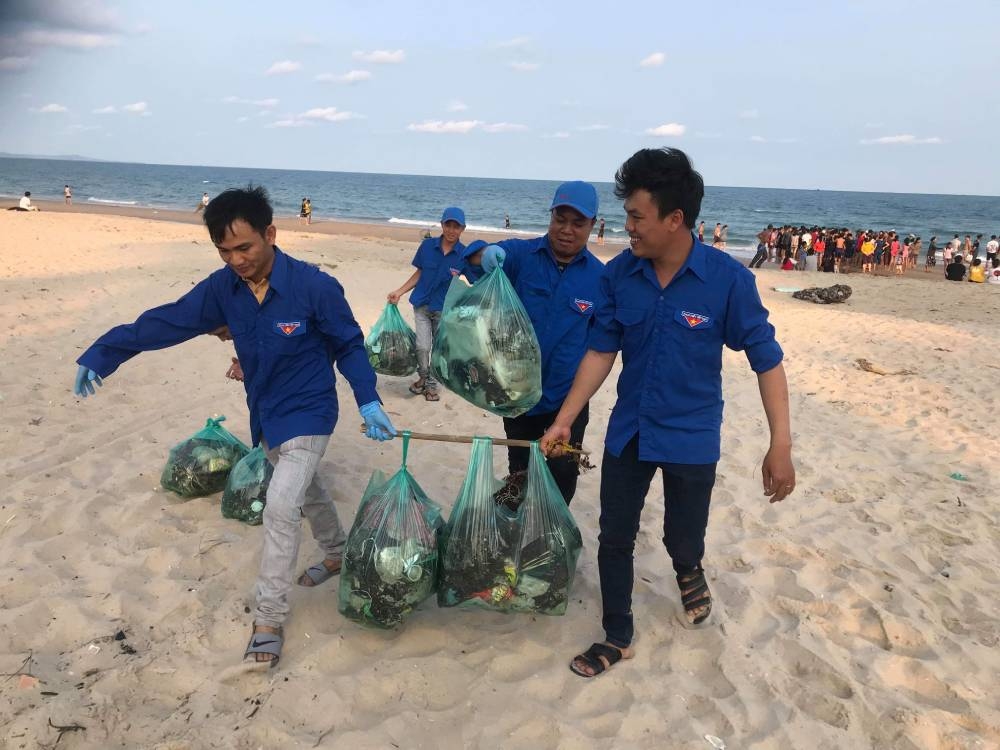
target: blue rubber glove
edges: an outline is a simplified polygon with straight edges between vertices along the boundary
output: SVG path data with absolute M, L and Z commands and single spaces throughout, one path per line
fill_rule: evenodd
M 86 398 L 88 394 L 95 395 L 94 383 L 99 387 L 102 386 L 102 379 L 96 372 L 84 366 L 79 366 L 74 385 L 74 395 L 81 397 Z
M 367 437 L 380 442 L 392 439 L 397 433 L 391 422 L 378 401 L 374 401 L 362 405 L 359 410 L 365 422 L 366 432 Z
M 506 257 L 506 252 L 502 247 L 495 245 L 488 245 L 483 251 L 481 262 L 481 267 L 486 274 L 490 273 L 498 267 L 502 265 Z

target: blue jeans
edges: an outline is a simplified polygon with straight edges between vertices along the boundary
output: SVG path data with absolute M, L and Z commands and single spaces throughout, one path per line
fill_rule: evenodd
M 641 514 L 651 482 L 657 469 L 662 470 L 665 505 L 663 542 L 677 574 L 688 573 L 700 568 L 705 549 L 704 538 L 708 520 L 710 501 L 716 474 L 716 464 L 684 464 L 647 462 L 638 459 L 638 433 L 624 448 L 619 458 L 604 450 L 600 494 L 601 511 L 598 559 L 603 608 L 602 622 L 608 642 L 620 647 L 630 646 L 634 635 L 633 618 L 631 609 L 634 574 L 633 555 Z

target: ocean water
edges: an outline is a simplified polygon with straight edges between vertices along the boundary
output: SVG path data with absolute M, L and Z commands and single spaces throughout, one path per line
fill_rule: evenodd
M 415 239 L 424 227 L 436 224 L 445 205 L 463 206 L 470 231 L 504 231 L 504 213 L 510 214 L 512 234 L 531 236 L 543 233 L 548 225 L 548 206 L 558 183 L 551 181 L 164 165 L 12 158 L 0 158 L 0 199 L 15 199 L 30 189 L 34 198 L 61 200 L 64 183 L 73 186 L 74 202 L 193 210 L 204 191 L 214 195 L 227 188 L 254 183 L 267 187 L 278 216 L 296 216 L 303 196 L 312 199 L 314 223 L 328 219 L 413 226 Z M 736 256 L 752 255 L 756 233 L 767 224 L 794 224 L 895 230 L 903 234 L 913 232 L 927 241 L 934 234 L 943 242 L 954 234 L 1000 234 L 1000 199 L 993 197 L 707 186 L 701 214 L 709 239 L 716 222 L 729 224 L 729 250 Z M 609 246 L 628 244 L 621 202 L 613 196 L 613 183 L 596 183 Z

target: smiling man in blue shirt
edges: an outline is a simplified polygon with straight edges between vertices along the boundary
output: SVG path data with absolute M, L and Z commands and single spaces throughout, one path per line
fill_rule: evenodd
M 257 601 L 253 632 L 243 658 L 276 666 L 283 643 L 282 626 L 289 612 L 288 599 L 299 548 L 302 515 L 306 516 L 325 558 L 301 576 L 300 585 L 317 585 L 339 572 L 345 536 L 332 500 L 316 472 L 339 415 L 332 360 L 351 385 L 370 439 L 388 440 L 396 433 L 380 405 L 373 372 L 363 345 L 363 336 L 337 280 L 310 265 L 288 256 L 274 245 L 276 230 L 266 193 L 260 187 L 226 191 L 210 202 L 203 213 L 206 227 L 225 264 L 177 301 L 146 311 L 133 323 L 112 328 L 80 356 L 74 393 L 85 398 L 122 364 L 141 352 L 162 349 L 228 326 L 243 370 L 253 444 L 262 443 L 274 468 L 263 514 L 263 544 L 257 584 Z
M 624 200 L 631 248 L 609 262 L 602 282 L 604 298 L 597 311 L 586 353 L 565 403 L 541 442 L 546 451 L 568 436 L 573 419 L 608 376 L 620 350 L 623 362 L 617 400 L 608 425 L 600 491 L 601 510 L 598 558 L 606 639 L 574 658 L 569 668 L 583 677 L 593 677 L 632 654 L 633 622 L 631 607 L 634 544 L 646 495 L 657 468 L 663 474 L 665 509 L 663 542 L 672 561 L 688 623 L 703 623 L 711 611 L 711 600 L 702 565 L 709 506 L 720 451 L 723 404 L 721 384 L 723 346 L 744 352 L 757 377 L 772 440 L 762 466 L 764 494 L 777 503 L 794 489 L 787 385 L 782 363 L 783 355 L 750 271 L 726 254 L 709 249 L 692 235 L 704 192 L 703 181 L 683 152 L 672 149 L 643 149 L 623 164 L 616 175 L 616 195 Z
M 543 394 L 538 404 L 521 417 L 503 419 L 505 432 L 509 439 L 538 440 L 552 423 L 570 389 L 575 371 L 587 349 L 587 336 L 592 317 L 599 301 L 601 276 L 605 265 L 586 248 L 599 209 L 596 189 L 587 182 L 573 181 L 558 186 L 550 206 L 550 225 L 546 235 L 532 239 L 507 239 L 470 256 L 472 263 L 480 262 L 487 274 L 499 264 L 510 280 L 533 325 L 541 349 Z M 549 458 L 548 465 L 567 505 L 575 494 L 579 470 L 577 461 L 565 456 Z M 507 484 L 521 490 L 528 465 L 528 449 L 511 447 L 508 451 L 509 469 Z M 574 417 L 567 440 L 578 447 L 582 444 L 590 412 L 585 403 Z

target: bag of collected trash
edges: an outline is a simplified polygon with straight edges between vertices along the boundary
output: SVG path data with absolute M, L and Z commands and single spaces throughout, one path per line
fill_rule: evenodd
M 172 448 L 160 479 L 160 485 L 184 498 L 190 498 L 212 494 L 223 490 L 232 467 L 251 450 L 221 425 L 226 416 L 208 419 L 204 428 Z
M 266 501 L 267 488 L 274 470 L 261 446 L 257 446 L 236 464 L 229 474 L 221 500 L 221 513 L 224 518 L 235 519 L 250 525 L 260 525 Z
M 491 440 L 476 437 L 466 479 L 442 536 L 442 566 L 438 600 L 439 606 L 472 605 L 503 612 L 525 612 L 560 615 L 565 612 L 579 554 L 582 547 L 582 537 L 536 443 L 530 448 L 528 476 L 523 489 L 524 500 L 515 513 L 494 499 L 494 495 L 501 484 L 493 475 Z
M 498 267 L 470 287 L 457 277 L 451 282 L 433 344 L 431 366 L 434 376 L 448 388 L 471 403 L 502 417 L 516 417 L 530 410 L 542 396 L 540 348 L 531 321 L 502 269 Z
M 418 366 L 416 350 L 416 335 L 403 318 L 395 304 L 387 303 L 371 331 L 365 339 L 365 345 L 370 364 L 376 372 L 385 375 L 406 376 L 415 372 Z
M 526 482 L 522 491 L 523 500 L 518 511 L 520 516 L 520 533 L 517 574 L 511 605 L 514 610 L 561 616 L 566 610 L 578 559 L 582 546 L 582 536 L 550 471 L 538 443 L 534 441 L 529 450 L 529 462 Z
M 341 570 L 338 608 L 341 614 L 363 625 L 381 628 L 392 628 L 398 625 L 424 600 L 433 594 L 436 588 L 439 564 L 438 539 L 443 523 L 440 507 L 429 499 L 406 468 L 409 433 L 403 432 L 403 465 L 390 479 L 376 469 L 369 482 L 348 537 Z

